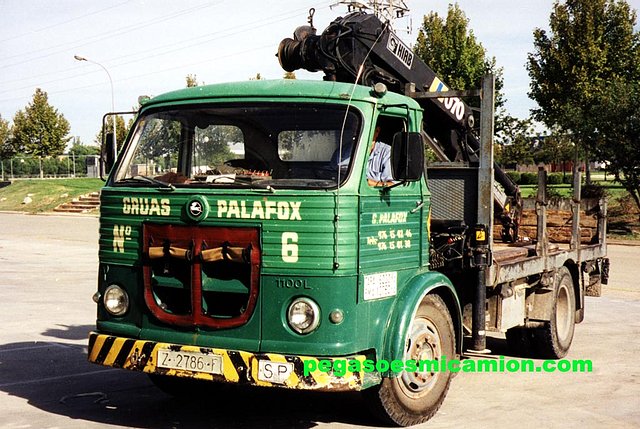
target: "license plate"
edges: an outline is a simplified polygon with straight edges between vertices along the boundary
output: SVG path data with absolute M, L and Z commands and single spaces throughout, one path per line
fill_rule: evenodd
M 294 366 L 293 363 L 285 362 L 287 363 L 280 362 L 276 362 L 265 360 L 259 360 L 258 376 L 258 380 L 268 382 L 279 384 L 284 384 L 294 370 Z
M 214 374 L 222 374 L 223 370 L 222 365 L 222 356 L 215 354 L 208 354 L 197 352 L 174 351 L 165 349 L 158 349 L 158 356 L 157 367 L 163 368 L 184 370 L 209 373 Z

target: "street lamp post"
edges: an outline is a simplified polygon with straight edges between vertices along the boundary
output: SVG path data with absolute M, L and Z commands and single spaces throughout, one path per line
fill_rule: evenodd
M 112 112 L 116 113 L 115 112 L 114 91 L 113 81 L 111 76 L 108 70 L 103 65 L 99 63 L 78 55 L 74 55 L 74 59 L 78 61 L 85 61 L 96 65 L 102 68 L 108 76 L 111 87 L 111 98 Z M 117 151 L 117 124 L 116 126 L 117 120 L 117 115 L 113 114 L 113 133 L 114 151 Z M 114 160 L 117 153 L 113 153 Z

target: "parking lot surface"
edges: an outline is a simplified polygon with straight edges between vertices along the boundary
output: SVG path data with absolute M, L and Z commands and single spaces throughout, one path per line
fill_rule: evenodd
M 157 390 L 143 374 L 96 366 L 86 362 L 87 337 L 95 322 L 95 305 L 90 299 L 96 288 L 98 219 L 94 217 L 66 216 L 40 216 L 0 213 L 0 411 L 0 428 L 266 428 L 343 428 L 376 427 L 379 423 L 372 417 L 358 394 L 328 394 L 257 389 L 243 390 L 224 388 L 196 398 L 176 400 Z M 463 427 L 468 428 L 640 428 L 640 366 L 637 361 L 640 350 L 640 246 L 610 245 L 611 279 L 601 298 L 587 298 L 585 321 L 577 327 L 568 359 L 590 359 L 593 363 L 593 373 L 463 373 L 454 379 L 444 404 L 434 418 L 420 427 L 429 428 Z M 504 341 L 497 337 L 488 344 L 495 355 L 509 355 Z

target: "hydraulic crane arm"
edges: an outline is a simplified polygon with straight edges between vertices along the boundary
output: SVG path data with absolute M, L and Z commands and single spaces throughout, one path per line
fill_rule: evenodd
M 283 39 L 278 50 L 278 58 L 283 69 L 291 72 L 301 68 L 312 72 L 323 71 L 325 80 L 357 83 L 369 86 L 382 81 L 390 91 L 404 94 L 408 84 L 415 88 L 416 99 L 425 110 L 424 130 L 441 161 L 479 162 L 479 139 L 473 132 L 474 120 L 471 108 L 459 97 L 425 98 L 418 96 L 422 93 L 448 91 L 448 87 L 441 81 L 433 70 L 413 53 L 391 29 L 389 25 L 382 22 L 374 15 L 361 12 L 355 12 L 334 20 L 319 36 L 311 25 L 299 27 L 294 33 L 294 38 Z M 515 239 L 517 234 L 516 214 L 513 210 L 518 210 L 520 200 L 519 189 L 499 167 L 495 165 L 496 181 L 505 189 L 504 197 L 496 197 L 496 213 L 505 228 L 504 237 L 511 240 Z
M 320 36 L 316 35 L 313 27 L 305 26 L 297 29 L 293 39 L 284 39 L 280 44 L 278 56 L 282 67 L 289 72 L 302 68 L 310 71 L 324 71 L 326 80 L 334 80 L 344 82 L 354 82 L 359 75 L 358 83 L 364 85 L 372 85 L 379 82 L 385 83 L 389 90 L 398 93 L 405 93 L 405 84 L 414 83 L 416 92 L 447 91 L 447 87 L 437 76 L 433 70 L 422 61 L 393 33 L 388 25 L 383 23 L 374 15 L 359 12 L 355 12 L 344 17 L 334 20 Z M 439 142 L 450 160 L 476 161 L 474 154 L 478 147 L 464 149 L 451 140 L 464 137 L 473 125 L 473 115 L 471 109 L 459 98 L 420 100 L 432 120 L 425 124 L 425 131 Z M 451 136 L 452 131 L 459 132 L 459 136 Z

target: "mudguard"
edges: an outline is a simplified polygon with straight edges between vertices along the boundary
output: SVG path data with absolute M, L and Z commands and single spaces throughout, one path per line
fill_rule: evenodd
M 462 318 L 461 309 L 457 294 L 450 280 L 440 272 L 425 272 L 412 277 L 397 298 L 388 322 L 384 342 L 381 359 L 385 359 L 389 362 L 396 359 L 403 360 L 407 334 L 411 323 L 421 301 L 427 294 L 436 293 L 443 299 L 450 313 L 454 326 L 454 332 L 456 336 L 456 353 L 462 353 Z

